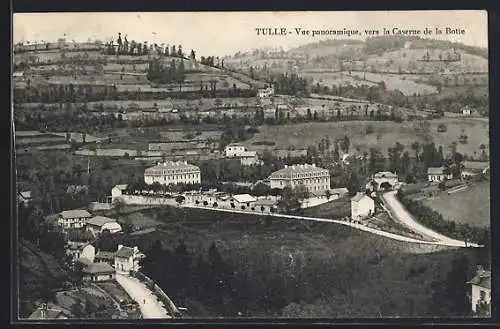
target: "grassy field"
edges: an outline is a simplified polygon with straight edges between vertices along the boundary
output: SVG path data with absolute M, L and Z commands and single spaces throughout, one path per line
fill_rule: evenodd
M 360 79 L 365 79 L 372 82 L 378 83 L 382 81 L 384 82 L 388 90 L 400 90 L 403 94 L 407 96 L 412 95 L 416 93 L 421 95 L 437 93 L 437 89 L 432 86 L 420 83 L 418 83 L 395 74 L 389 74 L 369 73 L 353 72 L 351 75 Z
M 310 145 L 317 145 L 323 137 L 328 136 L 332 142 L 337 138 L 343 138 L 346 134 L 351 140 L 351 150 L 367 151 L 371 148 L 378 148 L 385 154 L 388 148 L 394 146 L 397 141 L 403 144 L 408 151 L 412 152 L 411 144 L 416 141 L 421 143 L 425 141 L 424 135 L 417 132 L 411 123 L 377 122 L 360 121 L 356 122 L 307 123 L 284 126 L 265 126 L 259 127 L 259 132 L 243 143 L 252 149 L 265 149 L 265 146 L 255 146 L 254 142 L 271 141 L 275 142 L 274 148 L 285 149 L 294 145 L 297 149 L 306 148 Z M 449 147 L 454 141 L 458 143 L 456 151 L 471 155 L 478 151 L 481 144 L 489 145 L 488 123 L 475 120 L 445 118 L 431 121 L 431 128 L 429 135 L 434 141 L 437 147 L 442 144 L 445 155 L 450 151 Z M 469 136 L 469 143 L 464 145 L 457 142 L 463 127 Z M 448 130 L 444 133 L 437 133 L 437 127 L 440 123 L 444 123 Z M 367 126 L 373 127 L 373 133 L 365 134 Z
M 465 190 L 458 192 L 449 194 L 445 192 L 441 193 L 436 197 L 425 200 L 424 203 L 443 215 L 444 219 L 454 221 L 458 223 L 469 224 L 473 226 L 487 227 L 490 226 L 491 219 L 490 214 L 490 182 L 481 182 L 479 183 L 474 183 Z
M 346 216 L 350 216 L 351 212 L 351 204 L 349 198 L 344 198 L 325 203 L 317 206 L 304 209 L 304 215 L 306 216 L 323 218 L 336 219 L 340 219 Z
M 462 255 L 470 258 L 474 265 L 474 250 L 444 250 L 424 255 L 416 251 L 420 246 L 395 241 L 331 223 L 307 222 L 261 216 L 223 213 L 196 209 L 163 208 L 156 210 L 164 225 L 152 233 L 134 237 L 139 248 L 146 251 L 152 241 L 159 240 L 164 247 L 174 248 L 181 239 L 188 247 L 194 259 L 206 251 L 211 243 L 215 242 L 223 257 L 231 262 L 236 269 L 250 268 L 254 271 L 277 271 L 283 275 L 304 275 L 305 284 L 320 290 L 323 294 L 309 297 L 302 302 L 309 304 L 320 304 L 326 300 L 331 307 L 328 311 L 329 316 L 345 317 L 350 316 L 377 316 L 378 311 L 384 315 L 421 316 L 435 314 L 432 306 L 433 282 L 440 279 L 449 271 L 452 260 Z M 191 301 L 182 300 L 183 305 L 188 306 L 191 316 L 215 316 L 209 312 L 210 306 L 197 304 L 195 296 L 190 296 Z M 255 307 L 248 312 L 253 316 L 276 316 Z M 348 291 L 338 286 L 344 279 L 350 282 Z M 291 269 L 287 263 L 291 254 L 297 265 Z M 322 311 L 315 311 L 312 316 L 320 316 Z M 407 307 L 410 300 L 416 308 Z M 314 278 L 305 279 L 315 272 Z

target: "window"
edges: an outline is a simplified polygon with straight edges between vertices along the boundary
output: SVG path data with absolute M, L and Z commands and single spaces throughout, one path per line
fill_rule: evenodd
M 486 298 L 486 292 L 483 290 L 481 290 L 480 293 L 480 300 L 485 300 Z

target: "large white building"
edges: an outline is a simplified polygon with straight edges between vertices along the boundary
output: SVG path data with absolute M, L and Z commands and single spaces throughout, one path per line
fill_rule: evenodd
M 230 144 L 225 147 L 224 154 L 226 158 L 239 158 L 241 165 L 246 166 L 257 165 L 261 165 L 262 161 L 259 158 L 256 151 L 249 151 L 241 144 Z
M 298 165 L 287 166 L 271 174 L 269 178 L 270 182 L 270 186 L 272 189 L 277 188 L 282 189 L 287 186 L 294 188 L 300 185 L 304 185 L 309 191 L 311 193 L 315 195 L 321 195 L 330 189 L 330 175 L 328 170 L 318 167 L 314 164 L 296 164 Z
M 160 183 L 162 185 L 177 184 L 181 183 L 188 184 L 201 184 L 201 171 L 196 165 L 189 164 L 185 161 L 173 162 L 169 161 L 167 162 L 159 163 L 155 166 L 145 169 L 144 179 L 146 184 L 152 184 L 156 182 Z

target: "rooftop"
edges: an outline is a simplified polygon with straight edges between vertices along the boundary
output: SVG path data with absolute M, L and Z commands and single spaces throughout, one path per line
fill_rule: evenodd
M 398 178 L 398 176 L 391 172 L 385 171 L 383 172 L 379 172 L 374 175 L 374 178 Z
M 440 175 L 444 174 L 444 167 L 429 167 L 427 173 L 429 175 Z
M 100 262 L 98 263 L 91 263 L 84 268 L 83 272 L 88 274 L 107 273 L 111 273 L 115 272 L 115 269 L 108 264 L 109 263 Z
M 470 170 L 477 170 L 481 171 L 489 167 L 489 162 L 481 161 L 464 161 L 463 164 L 464 168 Z
M 19 195 L 26 200 L 27 199 L 31 199 L 32 195 L 31 196 L 31 191 L 22 191 L 18 193 L 20 194 Z
M 364 193 L 360 193 L 358 192 L 355 196 L 351 198 L 351 201 L 358 202 L 362 199 L 366 197 L 372 199 L 369 196 Z
M 116 252 L 104 251 L 98 251 L 95 256 L 95 258 L 103 259 L 107 259 L 109 260 L 114 259 Z
M 88 211 L 80 209 L 75 209 L 73 210 L 69 210 L 63 211 L 59 214 L 64 218 L 79 218 L 90 217 L 92 216 Z
M 152 167 L 147 168 L 146 171 L 153 169 L 188 169 L 186 168 L 193 169 L 199 169 L 197 166 L 190 164 L 187 163 L 187 161 L 176 161 L 178 162 L 172 161 L 167 161 L 162 163 L 160 162 L 156 165 Z
M 470 283 L 487 289 L 491 289 L 491 272 L 489 271 L 483 271 L 479 273 L 468 283 Z
M 119 184 L 114 187 L 116 188 L 123 191 L 124 190 L 127 188 L 128 184 Z
M 234 195 L 233 197 L 236 201 L 240 203 L 255 202 L 257 199 L 254 197 L 248 194 L 237 194 L 239 195 Z
M 119 250 L 115 253 L 116 257 L 123 258 L 128 258 L 134 255 L 134 248 L 122 246 Z
M 290 176 L 294 174 L 307 173 L 312 173 L 329 172 L 327 171 L 329 170 L 318 167 L 317 168 L 315 164 L 296 164 L 298 165 L 286 166 L 285 164 L 285 168 L 279 169 L 281 170 L 276 171 L 271 174 L 270 178 L 279 178 L 279 176 Z
M 107 223 L 111 223 L 116 222 L 116 220 L 111 218 L 106 217 L 97 215 L 91 218 L 86 221 L 88 225 L 98 226 L 102 226 Z

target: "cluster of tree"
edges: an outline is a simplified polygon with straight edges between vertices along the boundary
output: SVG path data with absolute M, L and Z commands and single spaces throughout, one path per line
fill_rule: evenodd
M 26 103 L 35 102 L 44 103 L 85 102 L 105 100 L 112 100 L 116 98 L 120 95 L 115 86 L 109 85 L 100 85 L 102 86 L 80 84 L 75 85 L 71 83 L 67 84 L 49 84 L 45 85 L 39 84 L 32 86 L 30 78 L 26 82 L 26 88 L 14 88 L 14 96 L 13 94 L 14 103 Z
M 251 98 L 257 95 L 256 90 L 250 89 L 243 89 L 235 87 L 226 89 L 216 89 L 215 81 L 208 84 L 200 83 L 200 90 L 184 91 L 181 84 L 181 90 L 161 91 L 131 91 L 117 90 L 115 85 L 89 85 L 79 84 L 77 88 L 70 84 L 53 84 L 32 86 L 30 82 L 26 88 L 14 88 L 13 92 L 14 94 L 13 99 L 15 104 L 30 103 L 87 102 L 96 102 L 106 100 L 115 100 L 119 101 L 130 100 L 136 101 L 147 100 L 156 100 L 170 98 L 192 100 L 198 100 L 202 98 Z
M 424 108 L 436 112 L 440 117 L 445 112 L 460 112 L 464 105 L 468 105 L 478 110 L 483 115 L 488 113 L 488 95 L 474 92 L 474 87 L 470 87 L 466 92 L 457 94 L 451 94 L 447 96 L 437 97 L 437 95 L 420 95 L 415 93 L 411 96 L 407 96 L 398 90 L 388 90 L 383 81 L 378 84 L 369 86 L 363 84 L 355 86 L 351 85 L 333 85 L 330 87 L 317 84 L 311 87 L 311 92 L 319 94 L 366 100 L 375 103 L 379 103 L 397 107 L 419 109 Z
M 271 82 L 274 87 L 275 93 L 279 94 L 299 96 L 306 96 L 309 94 L 308 85 L 307 79 L 301 77 L 296 74 L 290 74 L 286 73 L 278 76 Z M 251 67 L 250 75 L 253 79 L 252 69 Z
M 115 45 L 114 40 L 105 43 L 103 53 L 107 55 L 125 55 L 134 56 L 157 55 L 175 57 L 184 57 L 184 53 L 181 45 L 168 47 L 169 45 L 153 43 L 149 45 L 147 41 L 141 43 L 134 40 L 129 42 L 126 35 L 123 40 L 120 32 Z M 193 50 L 191 50 L 191 57 L 195 59 L 195 54 Z
M 418 36 L 379 36 L 377 37 L 369 37 L 365 42 L 365 51 L 368 53 L 382 53 L 386 51 L 403 48 L 408 43 L 410 43 L 410 48 L 415 49 L 433 49 L 448 50 L 450 49 L 461 50 L 467 53 L 477 55 L 487 59 L 488 57 L 488 53 L 487 49 L 462 44 L 443 40 L 438 40 L 422 38 Z
M 48 222 L 44 219 L 44 215 L 40 207 L 33 205 L 27 206 L 21 203 L 18 206 L 19 237 L 34 244 L 38 248 L 42 251 L 62 259 L 65 254 L 64 246 L 66 241 L 63 233 L 55 228 L 53 224 Z
M 278 204 L 279 209 L 286 214 L 302 214 L 303 212 L 301 206 L 301 202 L 305 199 L 310 197 L 310 193 L 305 185 L 299 185 L 293 188 L 287 186 L 283 189 L 281 194 L 281 198 Z
M 397 195 L 399 200 L 400 200 L 409 212 L 416 216 L 421 223 L 427 227 L 443 234 L 454 238 L 463 240 L 468 242 L 472 242 L 489 246 L 490 242 L 490 232 L 488 228 L 482 228 L 474 227 L 468 224 L 461 224 L 453 221 L 445 220 L 441 214 L 433 210 L 429 207 L 425 205 L 420 201 L 413 200 L 410 196 L 406 196 L 400 189 Z
M 202 56 L 200 58 L 200 63 L 204 65 L 211 66 L 211 67 L 224 68 L 224 59 L 219 59 L 219 57 L 209 56 L 206 57 Z
M 247 124 L 246 119 L 238 118 L 225 123 L 220 139 L 220 147 L 222 151 L 228 144 L 235 142 L 240 142 L 248 139 L 252 137 L 257 132 L 256 128 L 247 128 L 246 125 Z
M 154 58 L 148 63 L 147 78 L 148 80 L 159 84 L 166 84 L 174 82 L 177 83 L 181 86 L 185 79 L 185 72 L 184 63 L 182 59 L 177 66 L 175 59 L 172 59 L 169 65 L 165 66 L 163 63 L 161 58 Z
M 134 122 L 126 122 L 119 116 L 112 114 L 97 116 L 98 115 L 78 113 L 80 111 L 71 111 L 63 113 L 56 113 L 37 111 L 39 113 L 24 113 L 22 117 L 15 114 L 14 121 L 18 130 L 24 130 L 50 131 L 55 132 L 78 131 L 84 131 L 88 133 L 97 132 L 103 132 L 118 128 L 123 128 L 129 125 L 133 126 Z M 141 125 L 139 122 L 135 125 Z

